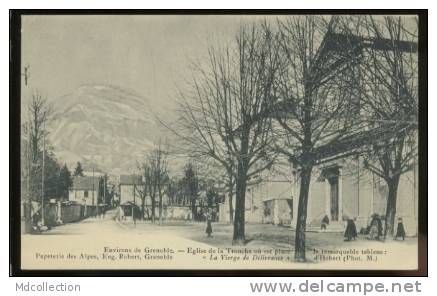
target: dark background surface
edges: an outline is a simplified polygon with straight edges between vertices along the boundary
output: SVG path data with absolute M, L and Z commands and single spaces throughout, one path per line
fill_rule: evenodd
M 10 276 L 53 276 L 57 277 L 68 276 L 78 277 L 83 276 L 196 276 L 344 276 L 352 277 L 357 276 L 428 276 L 428 138 L 428 116 L 427 112 L 428 104 L 428 10 L 10 10 L 10 58 L 9 89 L 10 93 L 9 102 L 9 121 L 9 159 L 9 212 L 10 216 L 9 225 L 9 252 Z M 127 15 L 132 14 L 227 14 L 274 14 L 278 15 L 291 14 L 348 14 L 419 15 L 419 169 L 419 203 L 418 270 L 256 270 L 25 270 L 21 270 L 20 187 L 20 93 L 21 71 L 21 15 L 86 15 L 119 14 Z

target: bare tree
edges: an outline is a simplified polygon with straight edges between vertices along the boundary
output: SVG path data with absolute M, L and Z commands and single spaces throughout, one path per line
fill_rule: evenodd
M 233 172 L 234 166 L 234 165 L 230 159 L 229 161 L 229 167 L 227 167 L 226 176 L 227 186 L 226 184 L 228 194 L 228 198 L 229 216 L 229 221 L 232 225 L 234 221 L 234 211 L 233 200 L 235 184 L 235 180 Z
M 259 116 L 266 111 L 273 89 L 274 79 L 278 63 L 278 56 L 273 43 L 274 36 L 266 24 L 262 26 L 255 24 L 250 26 L 241 26 L 234 42 L 222 48 L 217 47 L 211 47 L 208 52 L 208 60 L 203 64 L 197 65 L 194 72 L 191 91 L 181 94 L 180 117 L 177 123 L 179 128 L 178 134 L 186 146 L 190 148 L 190 155 L 212 159 L 221 164 L 230 177 L 229 185 L 230 199 L 232 199 L 232 175 L 235 179 L 236 195 L 233 240 L 233 244 L 242 244 L 245 240 L 245 196 L 248 179 L 273 165 L 273 157 L 267 149 L 272 140 L 271 133 L 271 118 Z
M 186 196 L 188 196 L 190 201 L 192 214 L 192 220 L 195 221 L 197 217 L 197 211 L 196 202 L 198 198 L 199 188 L 199 180 L 196 172 L 192 163 L 190 162 L 185 166 L 184 171 L 184 176 L 182 180 L 184 187 L 184 191 Z
M 305 253 L 305 234 L 307 214 L 308 197 L 313 167 L 327 161 L 320 149 L 331 151 L 338 144 L 339 140 L 354 129 L 354 120 L 357 115 L 353 110 L 353 94 L 348 87 L 347 77 L 351 70 L 351 65 L 354 61 L 354 57 L 349 51 L 342 48 L 349 48 L 341 43 L 350 39 L 338 40 L 342 28 L 337 17 L 326 18 L 317 16 L 297 16 L 279 22 L 279 35 L 278 48 L 280 52 L 283 66 L 280 71 L 276 82 L 278 91 L 277 100 L 272 102 L 272 109 L 279 124 L 282 135 L 282 141 L 278 142 L 275 150 L 286 156 L 300 174 L 300 188 L 296 226 L 295 249 L 295 260 L 300 261 L 306 260 Z
M 417 46 L 418 38 L 417 27 L 417 19 L 402 17 L 386 17 L 379 19 L 369 16 L 362 20 L 364 24 L 363 40 L 373 39 L 373 46 L 367 46 L 364 51 L 361 66 L 355 76 L 360 89 L 362 115 L 368 126 L 385 130 L 384 137 L 374 138 L 366 154 L 364 163 L 366 168 L 384 180 L 388 188 L 385 225 L 385 235 L 393 235 L 398 187 L 401 175 L 412 169 L 417 156 L 418 98 L 418 69 Z
M 151 217 L 152 223 L 155 223 L 156 215 L 156 200 L 157 184 L 155 178 L 155 174 L 149 162 L 146 162 L 143 167 L 144 184 L 144 188 L 146 189 L 151 201 Z M 148 157 L 146 161 L 150 161 L 150 157 Z
M 149 194 L 151 194 L 149 187 L 150 181 L 149 183 L 150 177 L 149 179 L 150 174 L 149 173 L 150 169 L 148 164 L 145 160 L 142 164 L 138 163 L 137 164 L 138 169 L 142 180 L 143 181 L 138 183 L 135 188 L 138 193 L 141 200 L 141 220 L 143 220 L 146 214 L 146 199 Z
M 158 147 L 153 150 L 149 156 L 149 161 L 151 172 L 153 179 L 153 183 L 152 187 L 154 187 L 156 191 L 155 192 L 158 196 L 159 225 L 162 225 L 163 200 L 163 196 L 165 192 L 166 186 L 169 180 L 168 174 L 168 170 L 167 151 L 163 148 L 161 144 L 159 144 Z
M 22 131 L 23 143 L 26 145 L 27 157 L 23 158 L 27 161 L 27 187 L 29 198 L 30 200 L 32 191 L 39 198 L 40 187 L 41 185 L 40 179 L 35 177 L 41 174 L 42 158 L 43 146 L 43 139 L 48 137 L 48 126 L 53 116 L 53 111 L 51 106 L 41 94 L 35 92 L 32 96 L 27 108 L 27 117 L 23 126 L 23 133 Z
M 167 157 L 168 153 L 160 143 L 149 153 L 144 162 L 144 163 L 139 166 L 141 170 L 144 181 L 143 186 L 139 188 L 142 205 L 142 210 L 143 216 L 145 211 L 145 200 L 148 194 L 151 201 L 151 217 L 152 223 L 155 223 L 156 217 L 156 205 L 157 201 L 156 198 L 158 198 L 158 212 L 159 224 L 162 225 L 163 196 L 169 182 L 168 171 L 168 164 Z
M 42 141 L 43 137 L 48 135 L 47 129 L 46 127 L 53 115 L 53 111 L 51 106 L 44 97 L 38 93 L 34 93 L 28 106 L 28 129 L 30 140 L 30 144 L 33 164 L 38 161 L 39 152 L 42 150 Z
M 232 156 L 225 143 L 214 129 L 219 128 L 215 124 L 214 120 L 207 117 L 216 115 L 205 111 L 209 106 L 194 107 L 199 103 L 196 97 L 200 93 L 193 93 L 191 89 L 197 89 L 202 78 L 194 78 L 189 90 L 180 92 L 180 97 L 178 113 L 179 115 L 177 121 L 172 124 L 164 123 L 161 119 L 157 118 L 160 123 L 173 133 L 176 137 L 176 144 L 172 146 L 172 155 L 181 155 L 193 160 L 205 167 L 214 168 L 216 174 L 223 175 L 226 182 L 225 186 L 227 191 L 230 218 L 229 222 L 233 225 L 234 213 L 233 198 L 235 191 L 236 160 Z M 194 72 L 197 74 L 201 73 L 201 76 L 205 74 L 202 70 L 200 65 L 196 63 Z M 188 196 L 185 191 L 184 196 L 186 199 Z

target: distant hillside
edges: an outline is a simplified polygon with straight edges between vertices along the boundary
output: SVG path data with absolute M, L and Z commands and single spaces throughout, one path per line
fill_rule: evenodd
M 50 138 L 59 160 L 66 163 L 73 169 L 77 161 L 83 162 L 85 167 L 91 167 L 91 163 L 95 163 L 97 167 L 112 174 L 125 173 L 132 173 L 136 166 L 136 160 L 142 158 L 153 146 L 165 131 L 159 124 L 155 118 L 155 114 L 165 113 L 156 106 L 150 106 L 148 100 L 132 91 L 109 85 L 87 85 L 80 87 L 74 92 L 55 100 L 54 107 L 57 117 L 54 123 Z

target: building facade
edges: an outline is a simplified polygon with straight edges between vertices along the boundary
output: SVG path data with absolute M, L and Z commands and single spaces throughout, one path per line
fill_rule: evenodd
M 355 219 L 358 231 L 368 226 L 372 214 L 378 214 L 385 217 L 388 191 L 385 181 L 364 169 L 360 158 L 351 158 L 330 163 L 314 168 L 313 170 L 309 193 L 307 213 L 307 231 L 321 231 L 321 221 L 326 214 L 330 221 L 326 231 L 340 232 L 344 230 L 345 219 Z M 289 173 L 273 174 L 266 174 L 262 177 L 263 181 L 246 192 L 246 223 L 271 223 L 275 225 L 289 225 L 293 228 L 295 227 L 298 208 L 299 187 L 300 181 L 298 172 L 290 168 Z M 397 196 L 397 205 L 396 218 L 402 218 L 407 235 L 411 237 L 418 234 L 418 169 L 416 164 L 413 169 L 401 175 Z M 229 201 L 220 205 L 220 221 L 229 222 Z M 233 203 L 235 206 L 235 195 Z
M 138 206 L 142 205 L 141 204 L 141 187 L 145 186 L 141 176 L 134 175 L 120 175 L 119 180 L 119 204 L 121 205 L 130 203 L 134 203 Z
M 73 179 L 72 185 L 69 190 L 69 201 L 72 201 L 82 205 L 93 206 L 97 205 L 99 193 L 99 182 L 100 178 L 95 176 L 96 177 L 88 176 L 74 176 Z

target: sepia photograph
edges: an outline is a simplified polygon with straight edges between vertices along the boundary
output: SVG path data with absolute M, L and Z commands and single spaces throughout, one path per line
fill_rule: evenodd
M 17 108 L 19 145 L 16 149 L 18 187 L 11 195 L 11 203 L 16 204 L 17 269 L 22 271 L 57 270 L 203 270 L 404 271 L 426 270 L 427 242 L 426 213 L 427 193 L 419 188 L 427 184 L 427 154 L 419 153 L 423 138 L 421 110 L 427 106 L 426 72 L 422 67 L 428 51 L 420 41 L 428 16 L 420 11 L 400 14 L 361 12 L 335 14 L 294 12 L 246 13 L 132 13 L 70 13 L 48 13 L 16 12 L 13 25 L 17 34 L 12 36 L 13 66 L 16 70 L 15 93 L 19 96 L 10 100 Z

